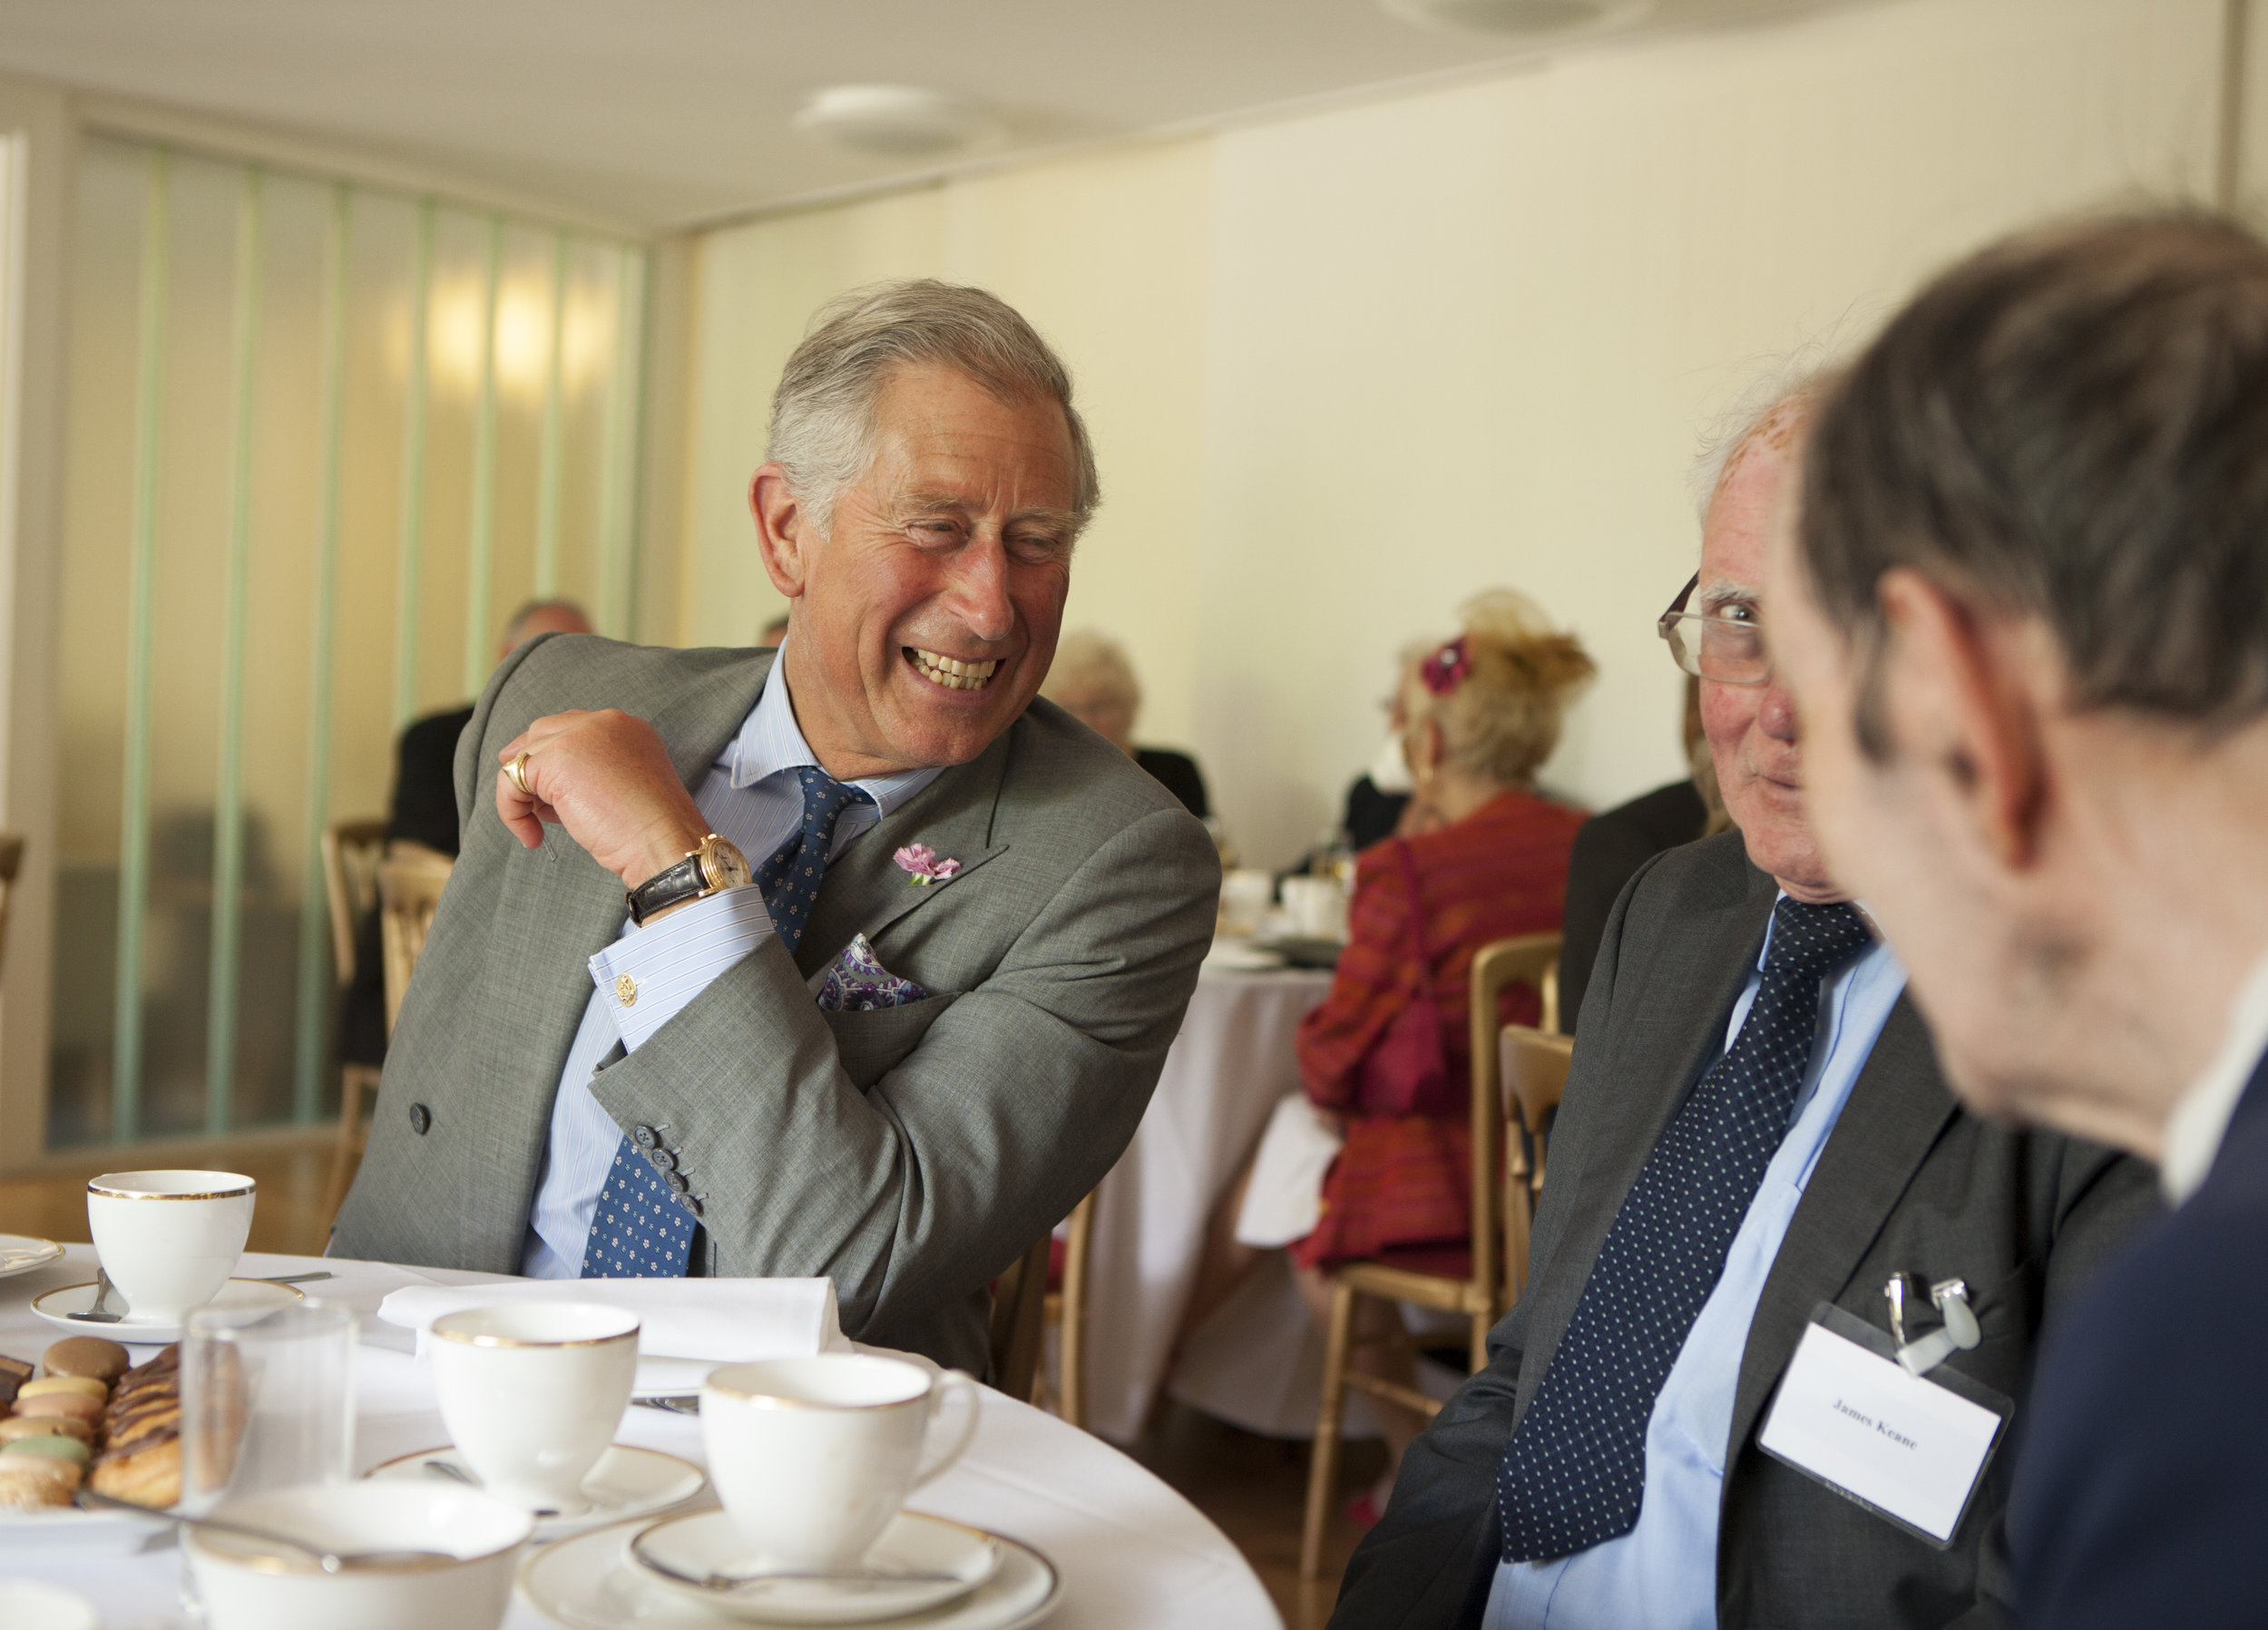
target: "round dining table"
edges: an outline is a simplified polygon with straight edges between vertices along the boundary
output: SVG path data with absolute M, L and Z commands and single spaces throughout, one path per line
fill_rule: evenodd
M 1051 1630 L 1131 1630 L 1150 1626 L 1281 1627 L 1281 1619 L 1255 1573 L 1219 1529 L 1170 1487 L 1104 1441 L 989 1388 L 980 1388 L 981 1420 L 965 1457 L 914 1496 L 910 1507 L 1016 1538 L 1050 1558 L 1062 1579 L 1061 1604 L 1046 1622 Z M 237 1270 L 245 1278 L 328 1272 L 333 1278 L 302 1286 L 304 1293 L 356 1310 L 363 1321 L 357 1357 L 357 1465 L 363 1469 L 447 1442 L 427 1368 L 412 1355 L 413 1335 L 375 1319 L 379 1301 L 406 1285 L 475 1284 L 504 1277 L 356 1261 L 251 1254 Z M 93 1535 L 73 1547 L 52 1537 L 34 1547 L 9 1539 L 7 1516 L 0 1512 L 0 1576 L 43 1580 L 80 1593 L 94 1604 L 105 1630 L 154 1630 L 190 1624 L 180 1601 L 181 1557 L 166 1530 L 122 1555 L 114 1530 L 105 1535 L 93 1519 L 78 1528 Z M 0 1352 L 32 1361 L 64 1334 L 30 1311 L 35 1296 L 93 1278 L 93 1248 L 73 1244 L 61 1260 L 0 1282 Z M 617 1440 L 703 1463 L 700 1422 L 694 1418 L 635 1405 L 627 1410 Z M 534 1630 L 554 1623 L 517 1594 L 503 1623 L 512 1630 Z M 157 1349 L 128 1347 L 139 1362 Z M 688 1509 L 714 1501 L 705 1489 Z

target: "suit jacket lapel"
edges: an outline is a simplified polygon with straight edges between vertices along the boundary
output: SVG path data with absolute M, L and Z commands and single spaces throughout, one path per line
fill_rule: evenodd
M 1906 994 L 1901 994 L 1817 1162 L 1762 1293 L 1745 1348 L 1729 1439 L 1730 1453 L 1737 1454 L 1799 1339 L 1815 1303 L 1838 1298 L 1958 1106 L 1941 1079 L 1930 1034 Z
M 896 921 L 956 885 L 1009 845 L 992 842 L 996 807 L 1017 726 L 1010 727 L 973 761 L 950 769 L 863 835 L 830 864 L 796 959 L 807 979 L 830 965 L 855 934 L 864 932 L 871 941 Z M 928 844 L 941 857 L 961 862 L 953 879 L 917 884 L 893 859 L 897 848 L 915 842 Z

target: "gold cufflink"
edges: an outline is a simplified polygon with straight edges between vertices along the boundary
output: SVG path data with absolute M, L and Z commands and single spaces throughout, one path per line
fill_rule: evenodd
M 621 1005 L 627 1008 L 634 1005 L 638 993 L 638 987 L 633 978 L 627 973 L 620 974 L 615 982 L 615 993 Z

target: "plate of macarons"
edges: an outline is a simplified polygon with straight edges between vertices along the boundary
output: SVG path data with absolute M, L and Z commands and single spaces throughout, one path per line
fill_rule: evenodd
M 161 1511 L 178 1503 L 181 1489 L 179 1346 L 169 1346 L 138 1367 L 122 1345 L 98 1337 L 75 1335 L 50 1345 L 36 1362 L 0 1353 L 0 1547 L 32 1543 L 132 1551 L 164 1531 L 164 1523 L 128 1514 L 83 1511 L 73 1501 L 81 1486 Z

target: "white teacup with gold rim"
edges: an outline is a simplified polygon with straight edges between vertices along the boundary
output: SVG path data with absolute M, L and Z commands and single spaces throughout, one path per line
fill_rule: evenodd
M 712 1372 L 702 1391 L 701 1419 L 711 1483 L 756 1561 L 783 1568 L 855 1569 L 912 1492 L 956 1461 L 973 1439 L 980 1414 L 976 1383 L 968 1375 L 877 1355 L 835 1353 L 728 1366 Z M 952 1445 L 924 1465 L 923 1456 L 930 1428 L 950 1391 L 961 1392 L 966 1418 Z
M 638 1360 L 640 1321 L 627 1311 L 598 1303 L 527 1302 L 464 1310 L 434 1320 L 428 1348 L 444 1420 L 457 1450 L 489 1494 L 529 1509 L 573 1517 L 590 1508 L 581 1485 L 611 1442 L 628 1405 Z
M 89 1232 L 102 1266 L 137 1322 L 176 1326 L 192 1311 L 211 1301 L 226 1284 L 243 1252 L 256 1203 L 256 1183 L 250 1176 L 220 1171 L 167 1169 L 103 1174 L 87 1183 Z

